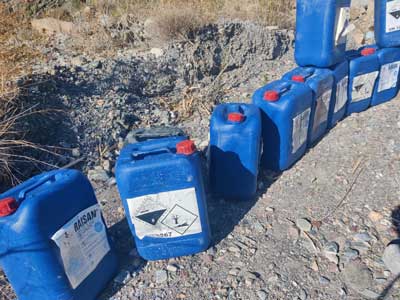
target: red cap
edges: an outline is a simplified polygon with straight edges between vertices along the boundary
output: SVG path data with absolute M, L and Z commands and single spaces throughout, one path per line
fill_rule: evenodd
M 189 140 L 185 140 L 178 143 L 177 143 L 176 147 L 177 151 L 177 154 L 190 155 L 196 152 L 196 147 L 193 141 Z
M 264 95 L 264 100 L 274 102 L 272 101 L 276 101 L 279 100 L 280 96 L 278 92 L 273 90 L 269 90 L 271 91 L 266 91 Z
M 300 75 L 293 75 L 292 78 L 292 80 L 296 82 L 300 82 L 304 83 L 305 81 L 305 80 L 304 76 Z
M 377 51 L 373 48 L 364 48 L 363 50 L 362 48 L 361 54 L 362 56 L 366 56 L 374 54 Z
M 234 112 L 233 113 L 229 113 L 228 116 L 228 120 L 232 122 L 237 122 L 239 123 L 244 121 L 245 117 L 243 114 Z
M 18 204 L 14 197 L 9 197 L 1 200 L 0 201 L 0 217 L 3 217 L 8 216 L 12 214 L 17 210 L 18 206 Z

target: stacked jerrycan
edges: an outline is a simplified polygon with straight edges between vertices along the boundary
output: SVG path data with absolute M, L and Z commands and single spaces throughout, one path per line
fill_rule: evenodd
M 117 268 L 116 255 L 112 249 L 102 217 L 100 207 L 89 182 L 80 172 L 71 170 L 58 170 L 38 175 L 8 191 L 0 196 L 0 264 L 7 276 L 17 295 L 19 300 L 95 300 L 100 292 L 114 275 Z
M 365 47 L 357 51 L 352 51 L 349 57 L 349 101 L 347 107 L 347 115 L 364 111 L 369 108 L 375 87 L 379 74 L 380 66 L 378 56 L 377 56 L 375 47 Z
M 148 260 L 156 260 L 188 255 L 206 250 L 210 243 L 210 232 L 206 204 L 206 199 L 201 168 L 200 155 L 193 142 L 185 137 L 168 137 L 128 145 L 124 147 L 117 161 L 116 170 L 117 185 L 122 199 L 129 225 L 132 232 L 139 255 Z
M 334 79 L 332 71 L 328 69 L 325 69 L 306 67 L 307 68 L 299 67 L 285 74 L 282 78 L 289 81 L 292 81 L 298 84 L 306 84 L 312 91 L 313 97 L 308 138 L 308 145 L 311 146 L 323 137 L 328 127 L 328 115 L 331 102 Z
M 216 107 L 211 117 L 210 127 L 209 172 L 211 188 L 214 194 L 226 199 L 239 200 L 248 200 L 253 198 L 256 193 L 257 185 L 258 168 L 260 159 L 261 149 L 261 118 L 259 109 L 255 106 L 250 104 L 245 104 L 234 103 L 230 104 L 222 104 Z
M 375 38 L 378 45 L 382 48 L 396 47 L 400 45 L 400 0 L 375 0 Z

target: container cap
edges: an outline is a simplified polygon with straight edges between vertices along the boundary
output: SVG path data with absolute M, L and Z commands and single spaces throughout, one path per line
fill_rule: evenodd
M 189 140 L 185 140 L 178 143 L 176 145 L 177 154 L 190 155 L 196 152 L 196 147 L 193 141 Z
M 273 102 L 279 100 L 280 97 L 279 92 L 278 92 L 274 90 L 268 90 L 270 91 L 266 91 L 264 95 L 264 100 Z
M 18 206 L 18 204 L 15 198 L 11 197 L 9 197 L 1 200 L 0 201 L 0 217 L 3 217 L 8 216 L 12 214 L 17 210 Z
M 364 48 L 363 50 L 362 48 L 361 55 L 364 56 L 368 56 L 373 54 L 377 51 L 373 48 Z
M 229 113 L 228 116 L 228 120 L 232 122 L 236 122 L 239 123 L 244 121 L 245 117 L 242 113 L 232 112 L 234 113 Z
M 300 75 L 293 75 L 292 78 L 292 80 L 296 82 L 300 82 L 304 83 L 305 81 L 305 80 L 304 76 Z

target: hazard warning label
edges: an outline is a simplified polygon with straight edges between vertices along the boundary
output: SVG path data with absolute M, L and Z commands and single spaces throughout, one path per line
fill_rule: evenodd
M 400 30 L 400 0 L 388 0 L 386 6 L 386 32 L 388 33 Z
M 341 45 L 346 43 L 346 37 L 348 33 L 347 30 L 349 25 L 350 17 L 350 7 L 339 7 L 336 15 L 335 36 L 335 46 Z
M 396 87 L 398 83 L 399 73 L 400 63 L 399 61 L 397 62 L 390 63 L 388 64 L 382 65 L 380 73 L 380 77 L 378 87 L 378 92 L 381 92 L 389 89 L 396 88 Z
M 357 102 L 370 98 L 372 95 L 375 84 L 377 77 L 378 77 L 379 71 L 375 71 L 370 73 L 369 73 L 358 76 L 354 78 L 352 88 L 352 102 Z
M 332 91 L 333 90 L 329 89 L 321 94 L 317 99 L 317 104 L 314 118 L 313 129 L 313 133 L 317 133 L 316 132 L 319 128 L 319 127 L 322 123 L 327 121 L 329 108 L 331 99 Z
M 199 213 L 198 205 L 195 188 L 185 189 L 165 192 L 128 199 L 129 214 L 135 229 L 136 236 L 140 239 L 146 237 L 169 238 L 178 237 L 200 233 L 202 230 Z

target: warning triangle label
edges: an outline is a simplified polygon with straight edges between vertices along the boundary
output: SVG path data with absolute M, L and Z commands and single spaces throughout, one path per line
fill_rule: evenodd
M 390 11 L 390 16 L 391 14 L 394 18 L 399 19 L 400 17 L 400 10 L 395 11 L 391 12 Z
M 158 210 L 150 212 L 145 213 L 140 215 L 137 215 L 136 218 L 149 224 L 154 225 L 155 225 L 166 210 L 167 209 L 161 209 L 163 210 Z

